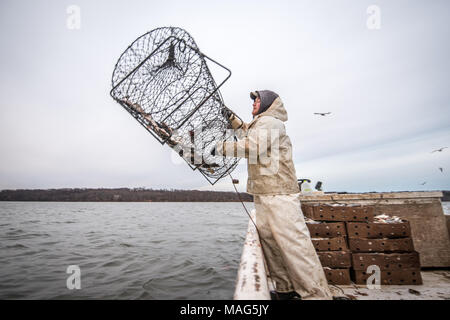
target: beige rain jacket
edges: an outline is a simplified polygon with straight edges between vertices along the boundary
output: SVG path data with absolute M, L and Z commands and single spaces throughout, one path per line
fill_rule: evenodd
M 244 157 L 248 159 L 248 173 L 247 192 L 256 195 L 267 195 L 290 194 L 299 193 L 299 189 L 294 165 L 292 159 L 292 147 L 290 139 L 287 135 L 284 123 L 288 118 L 286 110 L 280 97 L 277 97 L 266 111 L 258 115 L 248 124 L 244 124 L 237 119 L 232 117 L 232 125 L 233 129 L 237 130 L 237 136 L 241 139 L 236 142 L 227 141 L 218 143 L 217 146 L 218 153 L 230 157 Z

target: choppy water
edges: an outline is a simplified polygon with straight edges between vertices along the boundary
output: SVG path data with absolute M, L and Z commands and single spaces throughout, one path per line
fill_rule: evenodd
M 248 218 L 240 203 L 82 203 L 30 202 L 0 202 L 0 299 L 182 299 L 232 299 L 235 282 L 248 222 Z M 81 290 L 67 290 L 66 280 L 71 275 L 66 272 L 68 265 L 78 265 L 81 270 Z M 252 208 L 252 204 L 247 203 L 248 208 Z

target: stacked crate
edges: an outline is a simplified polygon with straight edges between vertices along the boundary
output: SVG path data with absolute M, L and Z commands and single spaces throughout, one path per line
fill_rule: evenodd
M 371 276 L 373 271 L 367 274 L 367 268 L 372 265 L 380 267 L 380 275 L 381 285 L 417 285 L 422 284 L 419 255 L 414 249 L 409 221 L 399 219 L 393 219 L 384 215 L 384 219 L 377 219 L 373 221 L 363 223 L 351 222 L 347 222 L 347 231 L 349 239 L 349 246 L 352 253 L 352 260 L 353 268 L 352 273 L 353 279 L 356 284 L 366 284 L 367 278 Z
M 382 285 L 403 284 L 407 285 L 422 284 L 419 255 L 414 249 L 411 234 L 411 229 L 408 221 L 381 215 L 375 217 L 373 206 L 364 206 L 356 204 L 336 204 L 332 205 L 324 204 L 302 204 L 302 208 L 312 240 L 320 259 L 328 280 L 330 284 L 350 284 L 350 278 L 357 284 L 366 284 L 367 279 L 372 275 L 374 271 L 367 272 L 369 266 L 374 265 L 380 267 L 380 279 Z
M 349 219 L 348 215 L 349 209 L 345 208 L 345 214 L 336 206 L 314 205 L 302 205 L 302 208 L 310 234 L 328 281 L 331 284 L 345 285 L 351 283 L 350 273 L 351 263 L 351 253 L 349 250 L 347 242 L 347 234 L 345 222 Z M 361 215 L 357 214 L 358 218 Z

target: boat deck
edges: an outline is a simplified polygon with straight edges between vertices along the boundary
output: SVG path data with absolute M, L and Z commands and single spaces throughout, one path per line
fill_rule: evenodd
M 368 289 L 366 285 L 329 285 L 335 297 L 345 295 L 354 300 L 450 300 L 450 240 L 446 217 L 444 216 L 440 200 L 442 192 L 405 192 L 403 193 L 362 194 L 340 195 L 318 195 L 301 197 L 302 202 L 313 202 L 334 201 L 367 204 L 376 204 L 380 212 L 394 214 L 411 221 L 415 249 L 420 253 L 422 269 L 422 285 L 385 285 L 378 289 Z M 235 300 L 267 300 L 271 298 L 270 293 L 273 288 L 272 283 L 267 276 L 265 263 L 257 233 L 253 224 L 250 220 L 243 248 L 241 262 L 239 267 L 234 296 Z M 251 213 L 253 219 L 256 220 L 254 209 Z
M 395 285 L 383 286 L 379 289 L 369 289 L 364 285 L 329 286 L 333 290 L 333 294 L 337 296 L 342 295 L 342 290 L 345 295 L 351 299 L 358 300 L 450 300 L 450 270 L 446 269 L 440 270 L 425 270 L 421 271 L 423 283 L 422 285 Z

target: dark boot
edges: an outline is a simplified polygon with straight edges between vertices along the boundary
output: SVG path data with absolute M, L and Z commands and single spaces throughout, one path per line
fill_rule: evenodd
M 349 297 L 345 296 L 333 296 L 333 300 L 351 300 Z
M 301 296 L 296 292 L 295 291 L 287 292 L 280 292 L 272 291 L 270 292 L 271 296 L 271 299 L 274 300 L 301 300 Z

